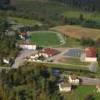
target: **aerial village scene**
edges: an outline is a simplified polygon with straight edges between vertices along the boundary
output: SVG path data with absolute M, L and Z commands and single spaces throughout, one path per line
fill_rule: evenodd
M 0 100 L 100 100 L 100 18 L 99 7 L 94 2 L 90 0 L 86 0 L 83 2 L 80 0 L 75 2 L 72 0 L 69 2 L 70 0 L 53 0 L 55 1 L 49 0 L 7 0 L 0 1 Z M 82 9 L 77 3 L 81 5 L 81 6 L 85 5 L 86 9 Z M 94 3 L 93 7 L 88 4 Z M 88 7 L 92 7 L 91 9 Z M 95 13 L 95 18 L 94 16 Z

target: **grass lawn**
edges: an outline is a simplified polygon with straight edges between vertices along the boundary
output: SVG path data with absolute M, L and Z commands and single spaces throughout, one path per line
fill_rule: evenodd
M 37 25 L 42 25 L 40 22 L 35 20 L 22 18 L 18 17 L 9 17 L 9 19 L 17 23 L 18 24 L 28 25 L 32 26 Z
M 36 44 L 40 46 L 56 46 L 60 44 L 60 40 L 56 33 L 52 32 L 45 31 L 43 32 L 37 32 L 31 33 L 31 41 Z
M 96 88 L 93 86 L 80 86 L 78 87 L 70 93 L 66 94 L 65 98 L 67 99 L 65 100 L 86 100 L 84 99 L 87 95 L 92 94 L 93 94 L 95 98 L 95 100 L 100 100 L 100 93 L 97 93 Z M 65 94 L 64 93 L 64 95 L 65 95 Z
M 100 14 L 95 12 L 96 13 L 87 12 L 79 11 L 73 10 L 75 11 L 68 10 L 70 11 L 66 11 L 62 14 L 66 17 L 69 18 L 79 18 L 81 13 L 82 15 L 83 13 L 84 18 L 88 20 L 89 19 L 90 20 L 99 21 L 100 23 Z
M 51 29 L 54 30 L 66 35 L 67 36 L 69 36 L 73 38 L 79 39 L 83 37 L 89 37 L 93 39 L 98 39 L 100 36 L 100 29 L 94 29 L 88 28 L 84 28 L 80 26 L 70 25 L 67 25 L 63 26 L 58 26 Z
M 87 66 L 91 63 L 81 62 L 79 58 L 63 58 L 60 62 L 68 64 L 79 65 Z

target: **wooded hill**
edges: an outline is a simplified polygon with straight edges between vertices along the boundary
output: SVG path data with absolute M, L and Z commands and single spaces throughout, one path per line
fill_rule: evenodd
M 72 7 L 80 8 L 80 9 L 88 11 L 100 11 L 100 5 L 99 7 L 100 1 L 100 0 L 51 0 L 54 1 L 64 3 L 66 5 L 70 5 Z

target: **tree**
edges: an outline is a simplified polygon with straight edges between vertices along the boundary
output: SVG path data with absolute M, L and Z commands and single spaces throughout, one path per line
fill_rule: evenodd
M 84 46 L 94 46 L 95 45 L 95 41 L 91 38 L 88 38 L 82 37 L 80 41 L 81 45 Z
M 80 14 L 79 18 L 82 22 L 84 19 L 84 15 L 82 14 Z

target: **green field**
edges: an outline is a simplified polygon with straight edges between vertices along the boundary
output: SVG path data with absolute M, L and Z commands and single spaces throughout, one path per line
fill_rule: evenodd
M 10 20 L 13 21 L 18 24 L 28 25 L 32 26 L 37 25 L 42 25 L 39 21 L 30 19 L 23 18 L 17 17 L 9 17 Z
M 31 33 L 31 41 L 36 44 L 40 46 L 56 46 L 60 44 L 60 40 L 56 33 L 52 32 L 44 31 L 45 32 L 40 31 L 42 32 L 35 32 Z
M 83 17 L 88 20 L 89 19 L 90 20 L 99 21 L 100 23 L 100 14 L 95 12 L 96 13 L 86 12 L 75 10 L 74 11 L 68 10 L 70 11 L 66 11 L 63 13 L 63 17 L 64 16 L 68 18 L 77 18 L 77 20 L 80 16 L 80 14 L 83 14 Z
M 97 93 L 96 87 L 90 86 L 80 86 L 78 87 L 70 93 L 66 94 L 65 98 L 67 99 L 65 100 L 85 100 L 85 97 L 88 95 L 93 94 L 95 99 L 93 100 L 100 100 L 100 93 Z M 65 94 L 64 93 L 64 95 L 65 95 Z
M 67 64 L 80 65 L 87 66 L 91 63 L 84 62 L 81 62 L 79 58 L 65 58 L 60 62 Z

